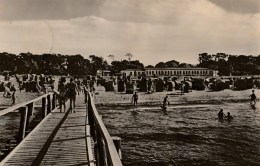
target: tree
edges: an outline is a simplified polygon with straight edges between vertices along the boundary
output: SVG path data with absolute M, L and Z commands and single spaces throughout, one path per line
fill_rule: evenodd
M 88 56 L 90 57 L 91 61 L 90 60 L 91 66 L 91 73 L 92 75 L 96 75 L 96 74 L 98 70 L 102 70 L 102 71 L 107 69 L 108 68 L 108 64 L 107 61 L 104 60 L 103 57 L 100 57 L 93 55 Z
M 127 69 L 143 69 L 144 67 L 144 65 L 140 62 L 138 60 L 132 61 L 122 60 L 124 61 L 114 61 L 111 63 L 112 67 L 111 65 L 111 70 L 112 74 L 118 73 L 122 70 Z
M 111 54 L 107 56 L 111 59 L 112 63 L 113 62 L 115 57 L 113 57 L 115 56 Z
M 168 67 L 164 62 L 160 62 L 156 64 L 155 67 L 156 68 L 167 68 Z
M 178 61 L 173 60 L 165 62 L 166 66 L 169 67 L 179 67 L 179 63 L 180 64 Z
M 153 65 L 149 65 L 144 68 L 154 68 L 154 66 Z
M 128 53 L 125 55 L 130 62 L 133 56 L 131 53 Z
M 181 63 L 177 66 L 179 67 L 186 68 L 192 68 L 193 66 L 193 65 L 185 63 Z

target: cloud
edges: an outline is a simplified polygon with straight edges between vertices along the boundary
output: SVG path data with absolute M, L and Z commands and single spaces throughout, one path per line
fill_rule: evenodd
M 99 12 L 100 8 L 105 1 L 106 0 L 1 0 L 0 7 L 1 10 L 0 15 L 0 19 L 3 20 L 13 21 L 18 20 L 33 20 L 64 19 L 64 20 L 78 17 L 82 17 L 92 15 Z
M 260 13 L 260 1 L 258 0 L 208 0 L 211 2 L 226 10 L 226 11 L 233 12 L 241 13 L 245 14 L 249 14 Z
M 231 54 L 250 54 L 257 55 L 260 51 L 260 18 L 260 14 L 255 13 L 254 15 L 227 11 L 206 0 L 184 0 L 178 5 L 179 0 L 166 0 L 162 1 L 156 0 L 143 0 L 137 4 L 137 0 L 132 0 L 124 1 L 118 0 L 108 1 L 108 0 L 99 5 L 99 12 L 86 16 L 67 19 L 50 19 L 45 21 L 40 19 L 34 20 L 4 21 L 0 21 L 0 52 L 6 51 L 11 53 L 30 52 L 39 54 L 49 52 L 52 47 L 52 53 L 57 53 L 70 55 L 75 54 L 81 54 L 86 57 L 92 54 L 105 57 L 111 54 L 115 55 L 115 60 L 125 59 L 125 54 L 129 52 L 134 55 L 134 59 L 138 59 L 145 64 L 155 64 L 161 61 L 176 60 L 182 62 L 197 63 L 198 54 L 204 52 L 212 53 L 223 52 Z
M 188 10 L 191 3 L 193 2 L 189 0 L 165 0 L 161 1 L 157 0 L 93 0 L 1 0 L 1 6 L 0 20 L 12 21 L 21 20 L 67 20 L 82 17 L 92 16 L 105 18 L 105 19 L 113 21 L 128 22 L 135 22 L 170 23 L 177 23 L 179 18 L 175 16 L 184 10 Z

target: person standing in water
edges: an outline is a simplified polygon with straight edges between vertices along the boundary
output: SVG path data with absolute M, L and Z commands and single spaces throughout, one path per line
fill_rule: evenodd
M 251 94 L 248 96 L 251 98 L 250 101 L 251 106 L 252 104 L 255 105 L 256 103 L 256 101 L 255 101 L 257 97 L 256 96 L 254 92 L 254 90 L 252 90 Z
M 229 111 L 227 114 L 227 117 L 226 117 L 228 121 L 231 121 L 233 118 L 230 113 Z
M 223 113 L 223 109 L 220 109 L 219 114 L 218 112 L 218 116 L 219 120 L 223 120 L 226 115 Z
M 136 106 L 138 102 L 138 95 L 137 92 L 134 92 L 133 96 L 132 96 L 132 103 L 134 104 L 134 106 Z M 133 103 L 134 102 L 134 103 Z
M 168 95 L 166 95 L 163 100 L 163 107 L 166 107 L 167 106 L 167 102 L 169 106 L 170 104 L 170 103 L 168 99 Z

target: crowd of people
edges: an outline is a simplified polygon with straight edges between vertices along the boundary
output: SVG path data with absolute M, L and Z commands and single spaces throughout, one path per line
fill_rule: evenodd
M 82 91 L 83 84 L 82 83 L 80 80 L 76 80 L 76 81 L 72 78 L 70 78 L 70 82 L 68 83 L 66 83 L 66 79 L 65 78 L 61 78 L 58 85 L 58 91 L 56 92 L 59 96 L 59 100 L 60 112 L 62 112 L 62 108 L 64 108 L 64 113 L 66 109 L 66 100 L 68 100 L 70 101 L 70 105 L 69 109 L 71 110 L 71 113 L 75 112 L 76 103 L 75 105 L 76 97 L 76 96 L 80 94 Z

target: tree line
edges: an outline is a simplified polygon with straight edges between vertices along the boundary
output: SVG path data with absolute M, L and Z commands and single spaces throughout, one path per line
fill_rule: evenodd
M 42 74 L 65 75 L 72 75 L 76 76 L 87 75 L 96 75 L 97 70 L 109 70 L 113 75 L 118 73 L 122 70 L 127 69 L 145 69 L 144 65 L 138 60 L 132 60 L 133 55 L 129 53 L 126 54 L 126 59 L 119 61 L 115 60 L 113 55 L 107 55 L 112 61 L 110 65 L 103 57 L 94 55 L 90 55 L 88 59 L 79 54 L 75 55 L 47 54 L 38 55 L 30 53 L 22 53 L 17 55 L 4 52 L 0 54 L 0 71 L 13 71 L 18 74 Z M 256 56 L 236 55 L 230 55 L 223 53 L 212 54 L 204 53 L 200 53 L 198 59 L 199 63 L 197 65 L 193 65 L 172 60 L 165 62 L 158 62 L 155 66 L 149 65 L 145 67 L 152 68 L 182 67 L 187 68 L 194 67 L 198 67 L 209 68 L 217 70 L 219 75 L 258 75 L 259 73 L 260 59 L 260 55 Z
M 18 55 L 12 54 L 5 52 L 2 53 L 0 53 L 0 71 L 9 71 L 13 72 L 17 74 L 41 74 L 64 75 L 71 75 L 75 76 L 92 75 L 96 75 L 97 70 L 110 70 L 112 74 L 119 73 L 121 70 L 129 68 L 141 69 L 145 68 L 143 64 L 137 60 L 131 60 L 133 55 L 129 53 L 126 55 L 128 60 L 115 61 L 113 60 L 110 66 L 107 61 L 102 57 L 94 55 L 90 55 L 88 60 L 79 54 L 75 55 L 47 54 L 40 55 L 29 53 L 22 53 Z M 113 57 L 110 54 L 109 57 Z
M 231 55 L 224 53 L 210 54 L 206 53 L 203 53 L 199 54 L 199 62 L 197 66 L 200 67 L 209 68 L 213 69 L 218 70 L 218 75 L 222 76 L 223 75 L 259 75 L 260 73 L 260 55 L 256 56 L 249 55 Z

